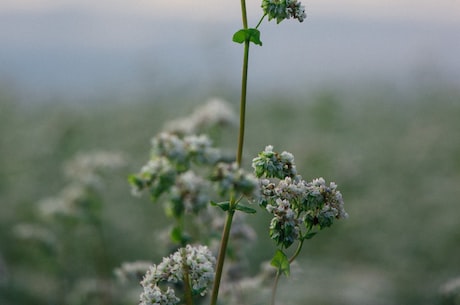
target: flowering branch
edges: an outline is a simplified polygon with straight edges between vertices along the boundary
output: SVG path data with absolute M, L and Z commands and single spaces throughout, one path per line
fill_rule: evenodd
M 275 241 L 277 249 L 270 263 L 277 269 L 270 303 L 274 305 L 279 278 L 284 273 L 287 277 L 290 272 L 290 266 L 300 253 L 305 240 L 312 238 L 321 230 L 332 225 L 335 219 L 347 218 L 342 197 L 334 182 L 327 185 L 323 177 L 307 183 L 297 172 L 293 155 L 288 152 L 276 153 L 270 145 L 252 161 L 255 176 L 245 173 L 241 166 L 242 162 L 245 130 L 249 53 L 250 44 L 262 45 L 258 28 L 267 15 L 269 20 L 275 19 L 278 24 L 285 19 L 297 19 L 300 23 L 306 18 L 305 9 L 298 0 L 262 0 L 263 14 L 255 28 L 249 28 L 248 24 L 245 0 L 240 0 L 243 27 L 233 35 L 233 41 L 244 45 L 241 85 L 239 127 L 235 162 L 229 162 L 211 145 L 211 141 L 204 135 L 198 136 L 187 134 L 194 129 L 185 124 L 168 132 L 162 133 L 153 140 L 153 152 L 151 160 L 143 167 L 138 175 L 132 175 L 129 179 L 136 193 L 149 188 L 152 201 L 157 201 L 164 193 L 170 196 L 166 212 L 176 220 L 176 226 L 171 233 L 171 239 L 182 247 L 178 252 L 163 260 L 162 264 L 151 267 L 141 282 L 145 290 L 141 297 L 141 304 L 176 305 L 180 300 L 168 284 L 183 281 L 184 302 L 188 305 L 193 305 L 193 295 L 204 295 L 208 289 L 207 285 L 213 282 L 209 305 L 217 305 L 219 292 L 235 212 L 256 213 L 255 209 L 241 204 L 242 197 L 249 197 L 273 216 L 269 228 L 269 237 Z M 221 208 L 226 214 L 219 246 L 217 260 L 210 256 L 205 248 L 195 249 L 188 244 L 190 239 L 185 231 L 184 214 L 189 213 L 197 214 L 207 208 L 209 202 L 214 206 Z M 196 280 L 193 256 L 199 262 L 208 261 L 204 279 Z M 222 198 L 230 198 L 229 201 L 215 202 L 208 198 L 205 191 L 211 185 L 216 186 L 217 194 Z M 202 173 L 207 166 L 212 173 L 207 176 L 209 181 L 200 178 L 193 170 L 197 165 Z M 297 248 L 289 260 L 284 251 L 297 242 Z M 207 252 L 200 258 L 196 258 L 197 252 Z M 215 271 L 211 279 L 209 273 L 215 264 Z

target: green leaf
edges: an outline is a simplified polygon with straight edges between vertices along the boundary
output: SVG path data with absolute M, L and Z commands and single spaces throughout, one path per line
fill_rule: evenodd
M 236 206 L 236 210 L 238 210 L 245 213 L 250 214 L 255 214 L 257 211 L 254 209 L 250 207 L 239 204 Z
M 260 40 L 260 31 L 254 28 L 250 28 L 246 29 L 242 29 L 236 32 L 233 36 L 232 40 L 237 43 L 242 43 L 246 41 L 249 41 L 254 43 L 254 44 L 262 46 L 262 42 Z
M 134 174 L 128 176 L 128 182 L 133 186 L 137 187 L 138 189 L 142 189 L 144 185 L 143 182 L 143 180 L 138 177 Z
M 233 39 L 232 40 L 237 43 L 243 43 L 247 38 L 247 34 L 245 30 L 243 29 L 242 29 L 238 31 L 233 35 Z
M 312 238 L 319 232 L 309 232 L 311 233 L 307 233 L 303 238 L 305 240 L 307 240 Z
M 182 231 L 180 227 L 174 227 L 171 232 L 171 240 L 176 243 L 182 243 L 183 238 L 182 233 Z
M 184 246 L 190 242 L 191 238 L 187 233 L 182 230 L 179 226 L 175 226 L 171 231 L 170 233 L 170 237 L 172 242 L 178 244 L 182 246 Z
M 250 28 L 246 30 L 250 33 L 249 38 L 250 41 L 257 45 L 262 46 L 262 42 L 260 40 L 260 31 L 254 28 Z
M 277 249 L 271 261 L 271 265 L 278 269 L 279 272 L 283 272 L 286 276 L 289 276 L 290 272 L 290 265 L 289 261 L 287 257 L 283 251 L 279 249 Z
M 213 201 L 212 201 L 209 203 L 213 206 L 216 206 L 221 208 L 224 211 L 228 211 L 229 209 L 229 205 L 230 207 L 229 201 L 221 202 L 217 203 Z

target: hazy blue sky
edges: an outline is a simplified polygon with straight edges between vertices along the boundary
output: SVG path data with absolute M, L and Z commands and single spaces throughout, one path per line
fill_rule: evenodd
M 16 86 L 19 90 L 39 94 L 67 93 L 84 96 L 115 89 L 129 93 L 144 90 L 162 90 L 165 86 L 207 89 L 222 84 L 237 86 L 240 72 L 241 47 L 231 42 L 231 36 L 240 26 L 239 0 L 163 0 L 5 0 L 0 1 L 0 83 Z M 302 25 L 295 21 L 284 21 L 278 26 L 272 22 L 263 24 L 261 29 L 264 46 L 252 48 L 250 80 L 255 83 L 268 83 L 272 86 L 281 85 L 306 88 L 332 82 L 347 82 L 358 85 L 370 79 L 403 82 L 427 75 L 432 78 L 453 83 L 460 81 L 460 0 L 351 0 L 311 1 L 305 2 L 308 18 Z M 261 14 L 259 1 L 248 0 L 250 23 L 254 26 Z

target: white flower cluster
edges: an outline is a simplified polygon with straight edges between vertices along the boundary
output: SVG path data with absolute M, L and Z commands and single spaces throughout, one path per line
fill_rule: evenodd
M 139 173 L 130 177 L 130 180 L 132 188 L 131 190 L 133 195 L 140 196 L 144 189 L 149 188 L 152 198 L 156 198 L 169 189 L 174 183 L 176 172 L 175 168 L 174 168 L 166 157 L 155 157 L 148 161 L 141 169 Z
M 298 22 L 303 22 L 306 17 L 305 7 L 300 3 L 302 2 L 297 2 L 297 0 L 286 0 L 286 15 L 287 15 L 286 19 L 290 19 L 291 17 L 300 21 Z
M 45 217 L 51 217 L 60 216 L 77 218 L 86 215 L 96 208 L 100 203 L 95 196 L 103 185 L 103 175 L 109 171 L 117 169 L 125 165 L 124 157 L 119 153 L 114 152 L 96 151 L 97 152 L 81 153 L 77 154 L 76 157 L 67 163 L 64 168 L 64 172 L 70 181 L 56 196 L 40 200 L 38 204 L 41 215 Z
M 169 287 L 165 290 L 160 289 L 157 285 L 154 286 L 144 287 L 144 291 L 140 296 L 140 300 L 139 305 L 174 305 L 179 303 L 180 299 L 175 296 L 174 290 Z
M 307 238 L 307 234 L 315 227 L 321 229 L 332 226 L 334 219 L 343 219 L 349 217 L 344 208 L 342 195 L 333 181 L 328 186 L 323 178 L 315 179 L 311 182 L 304 181 L 301 176 L 296 174 L 294 158 L 290 153 L 284 152 L 280 154 L 274 152 L 272 146 L 268 146 L 252 163 L 256 174 L 260 179 L 260 196 L 259 204 L 265 207 L 274 217 L 270 224 L 270 236 L 278 244 L 287 248 L 297 239 Z M 271 180 L 267 178 L 276 178 Z
M 228 103 L 220 99 L 215 98 L 208 101 L 206 104 L 199 108 L 189 116 L 169 122 L 165 127 L 168 132 L 180 134 L 194 134 L 199 132 L 205 128 L 217 125 L 236 125 L 237 121 L 237 116 L 230 107 Z
M 218 163 L 215 169 L 212 179 L 217 182 L 218 188 L 219 193 L 224 196 L 233 192 L 244 195 L 250 197 L 254 197 L 256 192 L 258 188 L 258 181 L 252 174 L 248 173 L 238 166 L 236 162 L 231 163 Z
M 328 186 L 323 178 L 318 178 L 307 184 L 307 190 L 308 196 L 315 197 L 314 201 L 322 203 L 322 207 L 319 211 L 320 204 L 317 208 L 316 215 L 314 212 L 310 214 L 308 218 L 310 218 L 315 222 L 317 217 L 320 226 L 329 226 L 329 218 L 332 224 L 332 218 L 339 219 L 344 219 L 348 218 L 348 213 L 345 211 L 343 198 L 341 192 L 337 189 L 337 185 L 332 181 Z M 326 221 L 324 224 L 322 221 L 323 217 Z
M 166 283 L 173 284 L 189 279 L 189 286 L 192 290 L 192 295 L 199 295 L 204 296 L 208 292 L 208 288 L 214 279 L 214 274 L 215 258 L 206 246 L 199 246 L 195 247 L 188 244 L 186 247 L 180 249 L 168 257 L 163 258 L 163 260 L 160 264 L 151 266 L 145 275 L 141 283 L 144 290 L 140 297 L 140 305 L 150 305 L 154 304 L 163 305 L 172 305 L 180 303 L 180 299 L 176 297 L 174 290 L 170 287 L 162 288 Z
M 213 147 L 210 139 L 205 135 L 196 136 L 190 135 L 184 137 L 174 134 L 162 132 L 152 140 L 152 155 L 147 164 L 142 167 L 139 173 L 130 177 L 133 194 L 138 195 L 145 189 L 149 189 L 152 199 L 156 199 L 162 194 L 172 190 L 175 199 L 181 198 L 188 200 L 187 205 L 196 207 L 202 205 L 204 192 L 202 187 L 206 185 L 203 180 L 197 180 L 198 176 L 191 171 L 192 164 L 212 166 L 221 158 L 219 150 Z M 191 202 L 192 199 L 199 202 Z
M 212 142 L 207 135 L 190 135 L 183 137 L 173 134 L 164 132 L 152 139 L 152 154 L 166 157 L 175 165 L 181 168 L 184 167 L 189 167 L 189 163 L 193 161 L 198 163 L 207 164 L 214 164 L 220 157 L 219 151 L 215 148 L 212 147 Z
M 71 184 L 64 187 L 56 196 L 43 199 L 38 202 L 38 206 L 39 212 L 43 217 L 47 218 L 57 216 L 73 217 L 77 217 L 83 208 L 82 204 L 88 195 L 85 188 L 78 184 Z
M 265 14 L 268 15 L 269 20 L 276 19 L 278 24 L 285 19 L 291 19 L 289 18 L 297 19 L 302 23 L 306 17 L 305 8 L 301 3 L 296 0 L 262 0 L 262 7 Z
M 264 176 L 268 178 L 277 178 L 282 179 L 285 177 L 294 177 L 297 173 L 296 168 L 294 162 L 294 157 L 291 153 L 284 151 L 280 154 L 273 151 L 273 146 L 268 145 L 263 152 L 259 153 L 258 157 L 254 158 L 252 161 L 252 166 L 254 169 L 255 175 L 258 177 Z
M 88 186 L 99 187 L 102 185 L 102 179 L 99 172 L 103 171 L 117 169 L 125 165 L 125 158 L 119 153 L 103 151 L 93 151 L 95 152 L 79 153 L 65 165 L 64 170 L 65 175 L 72 180 L 77 181 Z
M 274 215 L 270 223 L 270 237 L 276 241 L 280 242 L 286 247 L 290 246 L 293 242 L 299 238 L 300 228 L 301 223 L 302 225 L 302 219 L 298 218 L 296 214 L 292 208 L 289 200 L 277 198 L 274 205 L 270 204 L 267 205 L 266 208 L 268 212 Z
M 48 247 L 52 249 L 56 246 L 56 237 L 54 233 L 50 230 L 43 226 L 37 224 L 27 223 L 20 223 L 15 225 L 12 229 L 12 233 L 18 238 L 25 240 L 30 240 L 37 241 Z
M 196 213 L 202 209 L 206 207 L 210 200 L 209 195 L 207 191 L 209 188 L 209 183 L 201 177 L 197 175 L 192 171 L 190 170 L 186 172 L 178 175 L 175 185 L 171 189 L 171 201 L 177 204 L 183 206 L 183 208 L 186 212 L 191 213 L 191 212 Z

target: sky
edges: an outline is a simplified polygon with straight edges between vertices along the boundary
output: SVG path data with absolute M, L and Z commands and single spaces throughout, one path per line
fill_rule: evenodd
M 174 87 L 208 89 L 220 84 L 238 83 L 242 49 L 231 41 L 231 35 L 241 26 L 239 1 L 175 0 L 1 0 L 0 6 L 0 86 L 10 86 L 35 95 L 62 94 L 89 96 L 111 90 L 125 90 L 129 94 L 138 91 L 163 89 L 167 86 Z M 308 17 L 302 24 L 288 20 L 277 26 L 274 22 L 265 22 L 261 27 L 263 47 L 253 48 L 251 53 L 252 81 L 256 84 L 268 83 L 295 87 L 316 86 L 330 82 L 360 81 L 371 79 L 404 82 L 424 74 L 453 83 L 460 83 L 460 11 L 460 0 L 345 0 L 313 1 L 304 2 Z M 250 25 L 256 24 L 261 14 L 259 1 L 247 0 Z
M 23 12 L 31 12 L 38 13 L 58 9 L 79 9 L 91 11 L 96 14 L 145 14 L 153 17 L 168 18 L 209 18 L 218 14 L 218 18 L 233 19 L 233 15 L 227 12 L 239 13 L 239 1 L 216 1 L 213 6 L 209 0 L 170 0 L 166 1 L 152 0 L 132 0 L 128 1 L 114 0 L 65 0 L 3 0 L 0 4 L 0 13 Z M 330 0 L 328 1 L 309 1 L 304 3 L 309 11 L 319 15 L 340 16 L 348 16 L 352 18 L 387 18 L 423 20 L 435 22 L 460 23 L 460 0 L 375 0 L 371 1 L 367 0 Z M 247 1 L 249 14 L 257 12 L 259 5 L 259 1 Z

